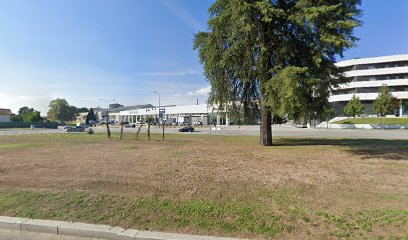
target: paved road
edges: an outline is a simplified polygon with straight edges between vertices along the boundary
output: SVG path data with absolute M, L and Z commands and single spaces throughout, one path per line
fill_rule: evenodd
M 289 126 L 274 126 L 272 131 L 274 137 L 294 137 L 317 138 L 362 138 L 385 139 L 408 139 L 408 130 L 401 129 L 395 130 L 385 130 L 363 129 L 302 129 Z M 233 126 L 228 127 L 221 127 L 221 135 L 258 136 L 259 136 L 259 126 L 245 126 L 241 127 Z M 194 133 L 179 133 L 177 128 L 166 128 L 164 132 L 171 134 L 212 134 L 220 134 L 219 132 L 215 133 L 211 131 L 209 127 L 198 127 Z M 161 133 L 162 129 L 154 126 L 150 129 L 152 133 Z M 95 128 L 95 132 L 105 132 L 106 128 Z M 136 129 L 125 128 L 124 132 L 136 132 Z M 119 129 L 112 128 L 112 131 L 119 131 Z M 146 132 L 147 128 L 143 128 L 142 132 Z
M 53 234 L 45 233 L 40 233 L 30 232 L 15 230 L 1 229 L 0 227 L 0 240 L 102 240 L 100 239 L 92 238 L 88 238 L 69 236 L 65 236 Z
M 273 126 L 273 136 L 278 137 L 296 137 L 319 138 L 362 138 L 385 139 L 408 139 L 408 130 L 403 129 L 391 130 L 358 129 L 301 129 L 290 126 Z M 240 127 L 236 126 L 231 126 L 227 127 L 221 127 L 221 134 L 226 135 L 255 136 L 259 136 L 259 126 L 244 126 Z M 0 130 L 0 135 L 34 134 L 60 133 L 61 134 L 79 134 L 77 133 L 66 133 L 61 130 L 51 129 L 35 129 L 33 130 Z M 177 128 L 170 127 L 165 129 L 165 132 L 171 134 L 211 134 L 210 127 L 200 127 L 196 128 L 196 132 L 190 133 L 179 133 Z M 156 126 L 152 126 L 151 131 L 153 133 L 161 133 L 162 129 Z M 124 128 L 125 134 L 130 132 L 135 133 L 137 129 L 129 128 Z M 93 128 L 95 132 L 104 132 L 107 130 L 103 127 Z M 111 127 L 111 132 L 119 132 L 119 128 L 115 128 Z M 142 133 L 146 132 L 148 128 L 144 127 Z

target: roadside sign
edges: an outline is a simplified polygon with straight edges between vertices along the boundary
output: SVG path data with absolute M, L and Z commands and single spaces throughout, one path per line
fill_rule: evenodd
M 159 116 L 162 117 L 163 117 L 163 116 L 165 113 L 165 109 L 164 108 L 160 108 L 159 111 Z

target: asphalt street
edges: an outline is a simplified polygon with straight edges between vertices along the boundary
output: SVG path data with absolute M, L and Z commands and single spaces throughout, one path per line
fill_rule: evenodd
M 289 126 L 273 126 L 272 131 L 274 137 L 291 137 L 314 138 L 360 138 L 383 139 L 408 139 L 408 130 L 404 129 L 391 129 L 387 130 L 369 129 L 310 129 L 302 129 Z M 227 127 L 221 127 L 221 131 L 211 131 L 211 127 L 197 127 L 193 133 L 179 133 L 178 131 L 179 127 L 169 127 L 165 128 L 165 133 L 170 134 L 207 134 L 247 136 L 259 136 L 259 126 L 231 126 Z M 0 130 L 0 135 L 38 134 L 53 134 L 57 133 L 62 134 L 85 134 L 83 133 L 67 133 L 62 130 L 56 129 L 35 129 L 17 130 Z M 151 126 L 151 133 L 161 133 L 162 129 L 157 126 Z M 124 128 L 124 133 L 135 133 L 138 129 L 130 128 Z M 103 127 L 96 127 L 92 129 L 96 132 L 104 132 L 107 130 Z M 121 130 L 117 127 L 111 127 L 111 132 L 118 132 Z M 141 132 L 146 133 L 148 127 L 143 127 Z

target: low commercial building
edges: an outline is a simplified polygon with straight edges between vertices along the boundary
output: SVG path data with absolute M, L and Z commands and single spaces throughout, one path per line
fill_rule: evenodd
M 390 89 L 392 94 L 396 99 L 395 115 L 407 117 L 408 115 L 408 55 L 394 55 L 392 56 L 387 56 L 355 59 L 339 62 L 336 65 L 344 72 L 344 76 L 350 80 L 350 82 L 346 84 L 342 84 L 333 90 L 329 101 L 335 106 L 338 115 L 344 115 L 343 110 L 347 103 L 351 99 L 354 94 L 360 99 L 365 108 L 365 114 L 368 115 L 377 115 L 376 114 L 373 108 L 373 103 L 378 96 L 379 88 L 383 85 L 387 85 Z
M 135 123 L 144 121 L 148 118 L 154 118 L 157 122 L 161 117 L 167 124 L 175 123 L 179 124 L 188 123 L 200 122 L 204 125 L 210 125 L 214 124 L 219 125 L 229 125 L 230 123 L 229 114 L 224 111 L 219 111 L 216 107 L 205 104 L 198 105 L 170 106 L 160 107 L 160 110 L 158 107 L 142 108 L 123 111 L 120 112 L 120 120 L 126 122 Z
M 10 122 L 10 120 L 11 110 L 9 109 L 0 108 L 0 122 Z

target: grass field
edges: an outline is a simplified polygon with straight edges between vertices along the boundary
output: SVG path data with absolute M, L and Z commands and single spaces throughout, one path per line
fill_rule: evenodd
M 116 134 L 109 141 L 104 135 L 70 134 L 14 136 L 0 136 L 0 215 L 67 220 L 116 225 L 133 228 L 185 233 L 264 239 L 342 239 L 408 239 L 408 140 L 344 139 L 316 139 L 276 138 L 274 147 L 259 147 L 256 137 L 193 135 L 167 135 L 164 143 L 158 135 L 153 135 L 150 142 L 142 135 L 139 140 L 133 139 L 134 135 L 126 135 L 121 142 Z
M 408 124 L 408 118 L 405 117 L 401 118 L 386 118 L 377 117 L 373 118 L 351 118 L 343 120 L 337 122 L 333 122 L 333 124 L 387 124 L 391 125 L 398 124 Z

